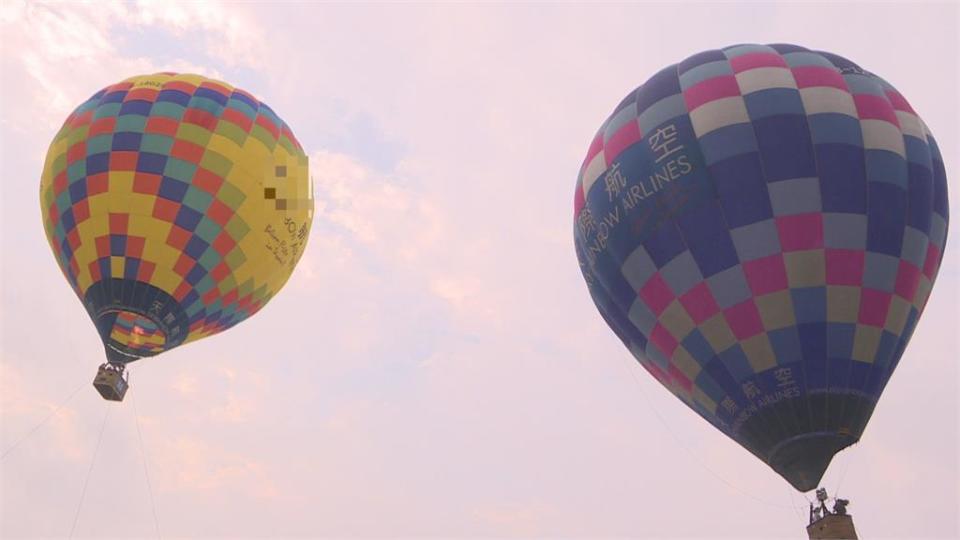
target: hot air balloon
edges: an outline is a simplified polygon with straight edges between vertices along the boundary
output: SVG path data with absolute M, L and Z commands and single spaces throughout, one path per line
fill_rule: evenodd
M 67 119 L 50 146 L 41 179 L 40 198 L 45 233 L 60 268 L 86 309 L 106 349 L 106 360 L 94 383 L 106 399 L 121 400 L 126 389 L 124 365 L 227 330 L 256 313 L 278 292 L 290 276 L 307 243 L 313 209 L 307 157 L 288 126 L 269 107 L 246 92 L 220 81 L 189 74 L 160 73 L 133 77 L 99 91 L 78 107 Z
M 702 52 L 658 72 L 619 103 L 592 141 L 576 182 L 574 231 L 576 252 L 588 289 L 602 317 L 647 371 L 698 414 L 770 466 L 800 492 L 815 489 L 834 455 L 860 438 L 880 396 L 901 357 L 927 301 L 942 258 L 948 226 L 947 188 L 943 162 L 933 135 L 901 93 L 882 78 L 837 55 L 784 44 L 748 45 Z

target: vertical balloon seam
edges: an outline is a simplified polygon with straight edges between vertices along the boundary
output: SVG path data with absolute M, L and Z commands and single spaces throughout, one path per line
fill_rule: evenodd
M 784 428 L 784 433 L 787 437 L 791 432 L 795 435 L 803 433 L 802 424 L 802 411 L 798 411 L 796 405 L 800 405 L 791 400 L 787 400 L 787 405 L 793 416 L 792 420 L 797 422 L 791 431 L 782 420 L 779 410 L 774 410 L 774 414 Z M 757 131 L 757 125 L 754 118 L 750 114 L 750 109 L 747 105 L 745 96 L 739 80 L 734 75 L 734 81 L 737 85 L 738 97 L 747 113 L 747 121 L 758 148 L 760 135 Z M 759 166 L 764 183 L 764 190 L 767 201 L 773 206 L 769 191 L 770 181 L 770 176 L 767 171 L 768 166 L 762 152 L 758 159 Z M 786 438 L 775 442 L 769 446 L 763 460 L 768 463 L 772 462 L 773 454 L 780 444 L 790 439 Z M 731 58 L 727 51 L 744 45 L 735 45 L 718 51 L 724 56 L 732 73 L 736 73 L 733 67 Z M 803 399 L 809 424 L 812 428 L 813 422 L 813 416 L 808 399 Z M 804 388 L 808 389 L 805 362 L 798 362 L 804 383 Z M 727 222 L 726 210 L 721 203 L 721 214 Z M 782 58 L 781 54 L 769 45 L 765 47 Z M 758 296 L 753 291 L 751 286 L 751 302 Z M 745 261 L 740 261 L 738 256 L 738 263 L 741 267 Z M 780 254 L 785 253 L 781 244 Z M 806 126 L 807 120 L 805 114 L 803 120 Z M 720 351 L 715 351 L 718 355 Z
M 739 444 L 753 453 L 764 462 L 770 463 L 770 449 L 775 447 L 782 439 L 775 438 L 775 430 L 768 429 L 752 430 L 750 426 L 745 424 L 737 431 L 729 430 L 729 436 Z M 753 420 L 768 428 L 774 420 L 779 426 L 783 437 L 802 431 L 796 421 L 800 419 L 800 415 L 795 409 L 793 401 L 788 401 L 787 405 L 792 413 L 787 422 L 778 410 L 773 410 L 774 415 L 758 416 Z M 714 190 L 715 198 L 704 202 L 705 205 L 716 205 L 719 216 L 727 227 L 724 231 L 725 237 L 732 241 L 730 222 L 727 214 L 728 210 L 721 200 L 721 190 L 715 174 L 705 162 L 704 174 Z M 716 49 L 692 56 L 676 64 L 677 76 L 681 75 L 680 70 L 682 66 L 699 56 L 714 55 L 719 55 L 730 73 L 734 73 L 732 64 L 726 49 Z M 708 341 L 713 357 L 723 369 L 724 374 L 733 381 L 737 380 L 736 376 L 721 358 L 722 351 Z M 736 394 L 743 398 L 743 403 L 756 407 L 756 403 L 746 393 L 741 386 Z M 752 139 L 757 142 L 759 138 L 752 118 L 748 116 L 746 122 L 749 126 Z M 739 104 L 747 111 L 746 103 L 735 76 L 731 78 L 737 84 L 738 98 Z M 758 164 L 762 178 L 766 179 L 767 175 L 765 171 L 763 160 L 758 158 Z M 684 101 L 687 119 L 692 122 L 691 109 L 688 102 Z M 743 262 L 738 255 L 736 263 L 732 268 L 739 267 L 741 274 Z M 742 341 L 734 336 L 735 341 L 731 347 L 742 347 Z M 735 395 L 724 387 L 724 392 L 732 399 Z M 702 136 L 711 132 L 700 134 L 695 133 L 696 141 L 700 141 Z M 690 247 L 686 240 L 686 234 L 681 234 L 688 251 Z M 724 326 L 732 331 L 728 322 L 724 316 Z M 753 302 L 754 297 L 752 290 L 750 296 L 746 301 Z M 701 65 L 691 66 L 688 71 L 695 69 Z M 763 189 L 766 195 L 767 189 L 765 183 Z M 716 163 L 722 163 L 726 159 L 721 159 Z M 761 444 L 756 449 L 753 444 Z M 716 384 L 722 388 L 726 385 Z M 678 223 L 681 216 L 677 216 Z
M 904 233 L 909 225 L 909 214 L 912 200 L 910 186 L 911 169 L 907 149 L 908 142 L 907 135 L 902 125 L 902 121 L 898 121 L 898 126 L 904 146 L 904 159 L 906 167 L 906 178 L 904 213 Z M 892 356 L 881 370 L 879 375 L 878 392 L 881 392 L 892 375 L 895 368 L 903 351 L 898 347 L 890 351 Z M 894 110 L 894 114 L 896 114 L 896 110 L 884 85 L 888 86 L 893 90 L 899 92 L 890 84 L 878 76 L 877 78 L 880 82 L 880 86 L 883 91 L 882 95 Z M 925 141 L 924 149 L 927 153 L 927 156 L 932 166 L 932 158 L 929 145 Z M 901 252 L 898 257 L 900 261 L 903 257 L 903 243 L 907 241 L 905 234 L 901 244 Z M 898 339 L 906 345 L 904 332 L 902 332 Z M 931 196 L 929 212 L 933 213 L 933 204 L 934 198 Z M 918 312 L 918 320 L 923 311 L 921 308 Z M 877 399 L 872 406 L 876 407 Z
M 761 430 L 751 433 L 752 437 L 747 437 L 745 432 L 735 431 L 732 426 L 728 429 L 723 431 L 737 443 L 765 462 L 769 461 L 768 452 L 764 452 L 762 448 L 772 448 L 776 443 L 772 436 L 773 431 Z M 731 240 L 729 221 L 727 217 L 727 210 L 721 202 L 720 195 L 720 188 L 714 173 L 704 157 L 704 169 L 705 181 L 711 185 L 715 197 L 711 200 L 703 201 L 702 205 L 716 205 L 720 217 L 726 227 L 725 235 Z M 712 353 L 713 358 L 717 359 L 725 374 L 732 380 L 736 381 L 736 376 L 731 372 L 730 367 L 720 359 L 721 351 L 712 343 L 708 339 L 707 343 Z M 672 217 L 667 223 L 674 222 L 680 231 L 680 238 L 683 244 L 684 251 L 692 253 L 687 237 L 679 225 L 680 215 Z M 677 80 L 681 81 L 681 69 L 684 64 L 699 55 L 695 55 L 673 65 L 673 70 Z M 777 410 L 774 418 L 784 433 L 788 433 L 792 430 L 787 426 L 787 422 L 780 416 Z M 727 67 L 732 69 L 729 59 L 724 50 L 716 49 L 699 54 L 716 53 L 722 55 Z M 693 127 L 691 114 L 692 110 L 688 101 L 682 100 L 685 111 L 685 118 Z M 745 393 L 741 386 L 739 393 L 745 403 L 756 406 L 755 402 Z M 760 420 L 765 426 L 769 426 L 773 419 L 765 417 Z M 699 144 L 701 134 L 698 134 L 694 127 L 694 137 Z M 681 96 L 686 90 L 680 82 L 680 88 Z M 678 336 L 678 340 L 686 340 L 688 336 Z M 742 94 L 739 99 L 746 109 Z M 701 154 L 703 150 L 698 147 L 694 150 Z M 719 382 L 713 381 L 717 386 L 724 388 Z M 713 378 L 712 374 L 705 372 L 706 376 Z M 697 262 L 699 272 L 704 272 Z M 725 388 L 724 389 L 728 396 L 733 397 Z M 736 340 L 735 345 L 739 347 L 740 341 Z M 753 125 L 750 121 L 751 131 L 753 133 Z M 737 265 L 742 264 L 738 257 Z M 729 323 L 723 322 L 729 329 Z M 663 268 L 657 268 L 658 272 Z M 707 278 L 703 277 L 705 283 Z M 756 135 L 754 131 L 754 139 Z
M 854 418 L 858 419 L 858 428 L 857 438 L 861 436 L 876 405 L 876 396 L 867 391 L 872 377 L 882 377 L 878 363 L 882 359 L 874 358 L 870 365 L 870 369 L 862 382 L 859 391 L 862 395 L 869 395 L 869 401 L 861 400 L 854 404 L 855 409 Z M 893 110 L 893 106 L 883 87 L 875 76 L 864 81 L 874 87 L 882 100 Z M 871 183 L 873 182 L 868 171 L 867 176 L 866 205 L 868 224 L 868 231 L 870 227 L 871 205 Z M 865 170 L 869 171 L 867 163 L 867 129 L 874 129 L 870 126 L 861 128 L 861 132 Z M 904 228 L 907 226 L 906 213 L 909 208 L 909 202 L 910 192 L 908 188 L 903 190 L 904 204 Z M 865 256 L 864 269 L 865 278 L 871 265 L 871 258 Z M 868 232 L 867 245 L 865 247 L 865 254 L 871 252 Z M 898 261 L 902 256 L 902 246 L 903 238 L 900 243 Z M 902 141 L 903 134 L 902 127 L 897 124 L 897 128 L 900 132 Z M 905 178 L 907 185 L 909 187 L 909 178 Z M 906 165 L 906 154 L 903 159 Z M 850 63 L 859 68 L 854 62 Z
M 821 199 L 820 211 L 822 214 L 822 194 L 820 188 L 820 166 L 810 125 L 810 121 L 799 90 L 799 85 L 793 70 L 788 67 L 786 71 L 794 85 L 798 104 L 801 112 L 799 116 L 802 120 L 807 140 L 809 142 L 811 151 L 810 155 L 817 181 L 817 192 Z M 805 387 L 808 393 L 804 398 L 811 427 L 812 429 L 816 424 L 809 397 L 810 381 L 807 375 L 807 369 L 806 362 L 801 361 L 800 365 Z M 825 395 L 829 397 L 829 370 L 827 366 L 829 359 L 824 354 L 824 369 L 826 380 Z M 826 432 L 828 423 L 824 418 L 824 425 L 817 431 Z M 826 303 L 824 303 L 822 315 L 825 321 L 828 319 L 826 311 Z M 826 324 L 822 324 L 823 339 L 826 343 Z M 786 62 L 784 55 L 774 47 L 770 47 L 782 58 Z M 826 295 L 826 285 L 824 281 L 824 298 Z M 823 261 L 825 274 L 826 261 Z M 828 415 L 828 407 L 825 411 Z
M 810 122 L 810 117 L 800 92 L 800 85 L 793 69 L 788 69 L 789 76 L 797 90 L 797 96 L 807 137 L 810 144 L 811 156 L 817 180 L 817 191 L 821 201 L 820 208 L 821 216 L 824 211 L 822 187 L 823 177 L 820 161 L 820 154 L 817 149 L 817 145 L 814 139 Z M 824 382 L 824 410 L 823 423 L 819 431 L 824 432 L 830 432 L 830 400 L 834 390 L 831 386 L 830 373 L 830 357 L 824 350 L 823 360 Z M 823 287 L 825 302 L 823 308 L 822 340 L 826 347 L 829 340 L 827 333 L 827 326 L 829 319 L 827 304 L 828 291 L 825 278 Z M 801 367 L 804 373 L 805 387 L 809 390 L 810 386 L 806 374 L 806 363 L 801 361 Z M 811 426 L 815 425 L 810 403 L 809 396 L 805 396 L 809 413 L 811 417 Z M 818 51 L 812 51 L 803 47 L 802 51 L 817 55 L 825 61 L 830 62 Z M 823 259 L 823 270 L 826 274 L 826 257 Z M 822 253 L 826 253 L 826 243 L 824 238 Z

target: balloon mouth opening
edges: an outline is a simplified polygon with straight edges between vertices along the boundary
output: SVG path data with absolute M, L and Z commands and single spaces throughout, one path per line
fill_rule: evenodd
M 770 452 L 769 465 L 799 491 L 806 492 L 817 488 L 834 455 L 845 448 L 859 441 L 851 434 L 843 432 L 822 431 L 798 435 L 781 442 Z
M 106 278 L 89 286 L 84 295 L 84 304 L 99 333 L 109 363 L 123 364 L 167 351 L 183 343 L 189 333 L 189 318 L 177 300 L 166 292 L 150 284 L 134 280 L 115 278 Z
M 101 314 L 99 318 L 107 329 L 104 341 L 112 361 L 129 362 L 141 357 L 155 355 L 165 350 L 167 343 L 167 335 L 161 325 L 154 319 L 148 315 L 128 310 L 110 310 Z

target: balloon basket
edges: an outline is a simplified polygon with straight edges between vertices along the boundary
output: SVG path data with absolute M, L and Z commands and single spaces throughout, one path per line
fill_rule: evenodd
M 122 401 L 129 386 L 128 380 L 124 375 L 124 364 L 105 363 L 100 365 L 96 376 L 93 382 L 93 385 L 103 398 L 110 401 Z
M 810 540 L 857 540 L 858 538 L 852 519 L 851 515 L 845 515 L 829 514 L 807 526 L 808 536 Z

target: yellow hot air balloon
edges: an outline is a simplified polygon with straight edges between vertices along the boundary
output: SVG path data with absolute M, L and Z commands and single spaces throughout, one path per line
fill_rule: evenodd
M 288 126 L 269 107 L 246 92 L 219 81 L 192 74 L 160 73 L 133 77 L 99 91 L 77 108 L 67 119 L 50 146 L 41 179 L 40 198 L 45 231 L 56 260 L 96 326 L 106 350 L 107 363 L 102 366 L 94 383 L 106 399 L 121 400 L 126 389 L 122 371 L 126 364 L 223 331 L 256 313 L 279 291 L 290 276 L 308 241 L 313 209 L 307 157 Z

